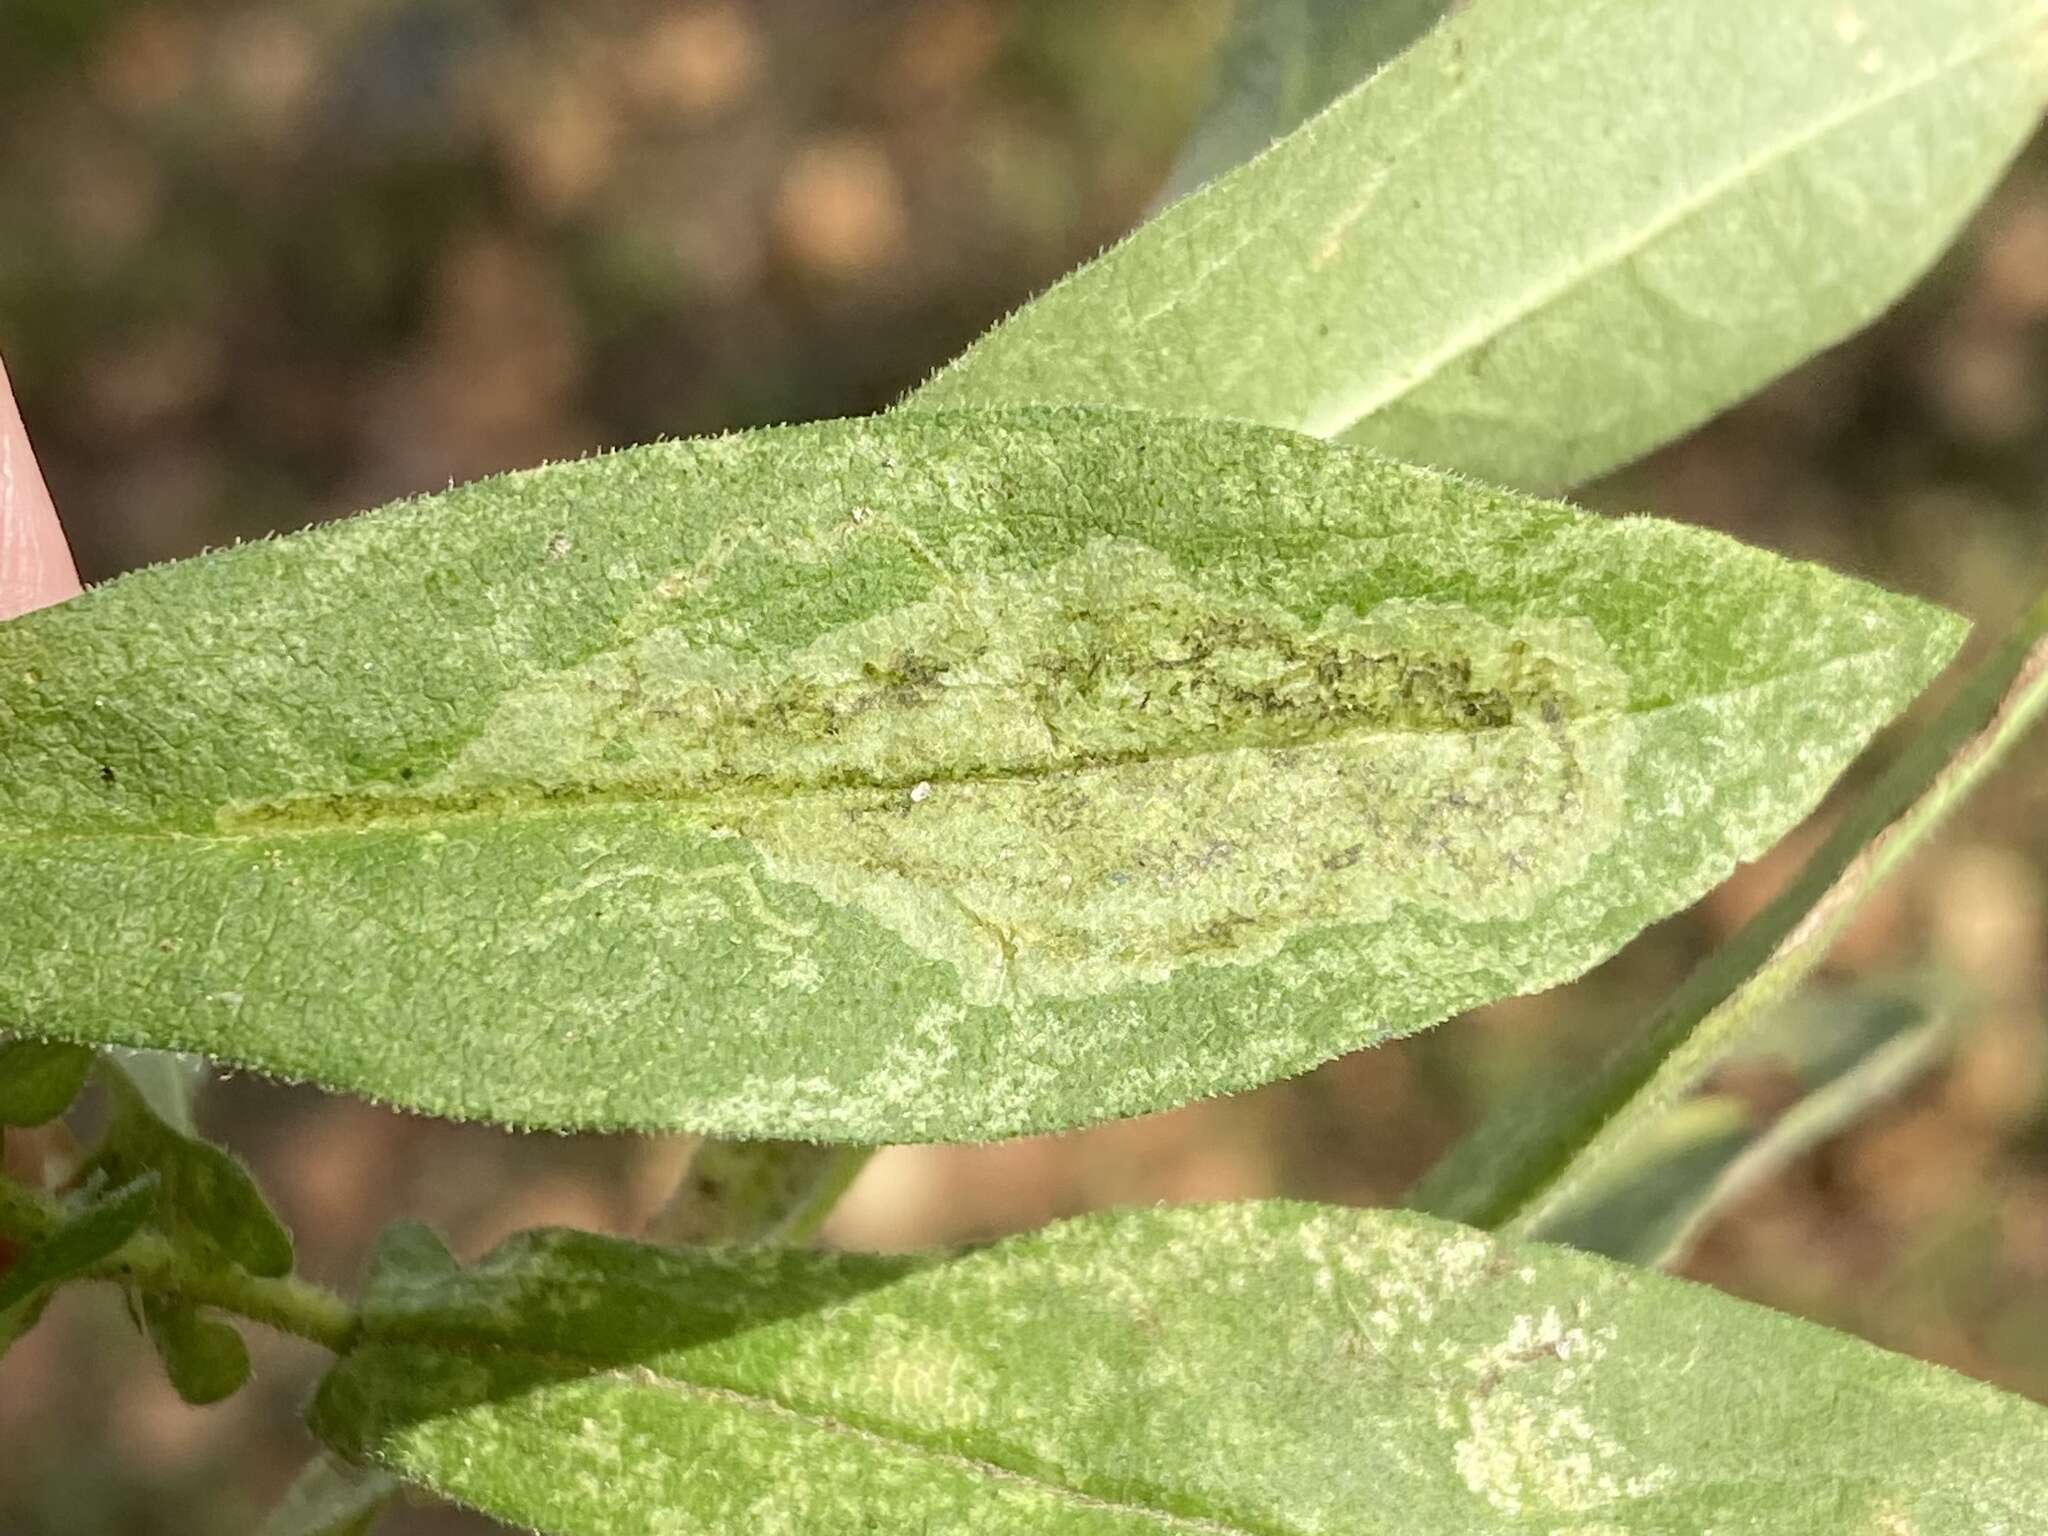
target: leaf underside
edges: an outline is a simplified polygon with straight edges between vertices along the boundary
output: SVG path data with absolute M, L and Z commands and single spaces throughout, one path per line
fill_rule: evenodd
M 443 1114 L 542 1126 L 643 1127 L 864 1142 L 972 1138 L 1076 1125 L 1254 1085 L 1488 1000 L 1566 980 L 1717 882 L 1803 815 L 1858 748 L 1951 654 L 1961 626 L 1938 610 L 1693 529 L 1592 516 L 1263 429 L 1113 411 L 920 414 L 648 447 L 480 483 L 346 523 L 132 576 L 0 630 L 0 1009 L 27 1036 L 182 1049 Z
M 1929 266 L 2032 131 L 2048 98 L 2048 0 L 1490 0 L 1463 9 L 1373 78 L 1254 161 L 1185 200 L 1012 316 L 910 398 L 913 407 L 1099 403 L 1252 420 L 1369 446 L 1400 458 L 1537 490 L 1583 482 L 1683 433 L 1874 318 Z
M 1101 1214 L 968 1254 L 899 1257 L 657 1250 L 567 1231 L 522 1234 L 457 1279 L 373 1291 L 365 1341 L 339 1364 L 317 1394 L 312 1425 L 329 1446 L 501 1518 L 556 1536 L 726 1532 L 972 1531 L 993 1536 L 1158 1532 L 1239 1536 L 1615 1533 L 1687 1536 L 1710 1530 L 1958 1536 L 2039 1529 L 2048 1518 L 2048 1413 L 2016 1397 L 1691 1285 L 1543 1245 L 1507 1242 L 1411 1214 L 1274 1204 Z

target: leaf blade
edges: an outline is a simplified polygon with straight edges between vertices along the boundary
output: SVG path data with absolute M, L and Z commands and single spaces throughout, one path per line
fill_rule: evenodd
M 1866 1530 L 1892 1516 L 1931 1536 L 2042 1517 L 2048 1450 L 2040 1407 L 1708 1291 L 1543 1245 L 1498 1241 L 1414 1215 L 1274 1204 L 1097 1215 L 960 1256 L 715 1255 L 651 1250 L 568 1232 L 525 1234 L 441 1291 L 417 1293 L 369 1320 L 368 1342 L 338 1365 L 315 1397 L 315 1433 L 346 1455 L 369 1455 L 442 1494 L 548 1533 L 787 1526 L 1040 1532 L 1551 1531 L 1562 1522 L 1679 1533 L 1742 1517 L 1818 1534 Z M 1829 1413 L 1812 1412 L 1815 1381 L 1830 1383 Z
M 916 408 L 1029 402 L 1114 404 L 1233 417 L 1330 436 L 1490 480 L 1544 491 L 1594 477 L 1687 430 L 1873 318 L 1929 265 L 2036 124 L 2048 95 L 2048 7 L 2036 0 L 1879 0 L 1854 6 L 1757 0 L 1706 8 L 1681 0 L 1583 6 L 1574 0 L 1512 0 L 1469 8 L 1259 160 L 1174 208 L 1004 322 L 905 402 Z
M 305 535 L 143 575 L 0 630 L 0 784 L 21 786 L 0 809 L 0 1006 L 37 1035 L 187 1049 L 444 1113 L 523 1123 L 686 1128 L 734 1136 L 870 1142 L 984 1136 L 1083 1123 L 1255 1084 L 1502 994 L 1562 981 L 1707 887 L 1805 813 L 1862 739 L 1932 676 L 1960 634 L 1946 614 L 1686 528 L 1590 516 L 1258 428 L 1079 410 L 906 416 L 651 448 L 499 480 Z M 122 912 L 108 943 L 79 944 L 68 914 Z

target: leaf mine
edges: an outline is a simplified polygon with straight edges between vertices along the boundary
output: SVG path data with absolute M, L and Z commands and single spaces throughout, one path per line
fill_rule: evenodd
M 1939 611 L 1691 529 L 1582 513 L 1268 429 L 1123 412 L 1027 410 L 907 415 L 649 447 L 485 482 L 305 534 L 140 574 L 0 629 L 0 1012 L 28 1038 L 171 1047 L 446 1113 L 523 1124 L 684 1128 L 730 1135 L 894 1142 L 1068 1127 L 1258 1083 L 1500 996 L 1561 982 L 1706 889 L 1807 811 L 1853 753 L 1947 658 L 1960 630 Z
M 770 667 L 667 626 L 509 696 L 446 771 L 415 787 L 363 797 L 241 806 L 222 818 L 226 829 L 401 821 L 476 805 L 566 808 L 586 799 L 664 802 L 679 821 L 756 849 L 769 876 L 870 912 L 919 953 L 954 967 L 972 1004 L 1078 996 L 1164 979 L 1186 964 L 1259 963 L 1298 930 L 1383 916 L 1402 901 L 1478 918 L 1520 916 L 1613 836 L 1632 738 L 1623 679 L 1583 620 L 1503 628 L 1459 607 L 1391 600 L 1362 617 L 1337 608 L 1312 626 L 1271 605 L 1218 600 L 1154 548 L 1105 538 L 1041 572 L 942 580 L 928 598 L 831 631 Z

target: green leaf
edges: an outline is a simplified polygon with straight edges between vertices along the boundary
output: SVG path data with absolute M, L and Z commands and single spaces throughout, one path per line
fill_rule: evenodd
M 257 1536 L 366 1536 L 402 1489 L 400 1482 L 381 1470 L 352 1466 L 326 1453 L 311 1459 L 280 1503 L 257 1532 Z
M 1443 17 L 1451 0 L 1240 0 L 1237 17 L 1218 57 L 1212 98 L 1160 194 L 1162 204 L 1177 200 L 1258 153 L 1382 67 Z
M 95 1058 L 92 1050 L 72 1044 L 29 1041 L 0 1041 L 0 1126 L 35 1126 L 60 1117 L 79 1093 Z
M 1586 1185 L 1532 1226 L 1531 1236 L 1646 1265 L 1668 1266 L 1678 1261 L 1718 1211 L 1921 1076 L 1947 1051 L 1954 1037 L 1953 1010 L 1924 996 L 1925 984 L 1911 989 L 1846 990 L 1807 998 L 1766 1016 L 1754 1039 L 1731 1053 L 1721 1070 L 1751 1073 L 1771 1069 L 1788 1076 L 1798 1097 L 1778 1114 L 1765 1116 L 1736 1090 L 1708 1091 L 1682 1103 L 1593 1172 Z
M 162 1178 L 162 1193 L 154 1221 L 183 1246 L 237 1265 L 256 1275 L 276 1277 L 290 1273 L 293 1260 L 292 1238 L 267 1203 L 248 1170 L 225 1148 L 180 1133 L 159 1117 L 127 1074 L 112 1061 L 101 1061 L 101 1077 L 108 1090 L 111 1113 L 102 1143 L 95 1151 L 92 1163 L 118 1182 L 151 1171 Z
M 2048 92 L 2048 0 L 1492 0 L 1465 8 L 1373 79 L 1254 162 L 1177 206 L 1013 316 L 911 398 L 913 406 L 1100 403 L 1254 420 L 1371 446 L 1401 458 L 1538 489 L 1584 481 L 1681 433 L 1872 319 L 1929 265 L 2032 130 Z
M 59 1284 L 89 1270 L 121 1248 L 149 1218 L 160 1194 L 156 1177 L 146 1175 L 107 1193 L 85 1199 L 68 1210 L 62 1224 L 27 1249 L 11 1267 L 0 1273 L 0 1318 Z
M 571 1231 L 523 1234 L 456 1280 L 371 1313 L 365 1338 L 318 1390 L 312 1424 L 325 1443 L 505 1520 L 557 1536 L 673 1531 L 962 1531 L 1009 1533 L 1498 1533 L 1915 1532 L 1920 1536 L 2032 1530 L 2048 1522 L 2048 1412 L 2026 1401 L 1713 1292 L 1565 1250 L 1499 1240 L 1412 1214 L 1270 1204 L 1097 1215 L 961 1256 L 826 1256 L 782 1250 L 656 1250 Z
M 147 1293 L 140 1297 L 140 1308 L 146 1331 L 164 1363 L 170 1381 L 184 1402 L 196 1405 L 212 1404 L 231 1396 L 250 1380 L 251 1364 L 247 1347 L 239 1331 L 231 1324 L 176 1296 Z
M 189 1050 L 442 1113 L 528 1124 L 689 1128 L 734 1137 L 878 1142 L 981 1137 L 1075 1125 L 1260 1083 L 1490 999 L 1568 979 L 1768 846 L 1954 649 L 1961 626 L 1937 610 L 1692 529 L 1587 515 L 1265 429 L 1116 412 L 920 414 L 657 446 L 490 481 L 340 525 L 138 575 L 0 628 L 0 1011 L 41 1036 Z

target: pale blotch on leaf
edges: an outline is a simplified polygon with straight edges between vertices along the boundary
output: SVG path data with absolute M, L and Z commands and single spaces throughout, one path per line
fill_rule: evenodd
M 1439 1426 L 1461 1433 L 1453 1448 L 1453 1462 L 1464 1484 L 1506 1518 L 1583 1514 L 1653 1497 L 1678 1480 L 1674 1468 L 1640 1463 L 1618 1438 L 1622 1427 L 1595 1422 L 1596 1402 L 1587 1389 L 1588 1370 L 1604 1356 L 1612 1331 L 1586 1328 L 1583 1301 L 1570 1324 L 1551 1306 L 1539 1316 L 1516 1316 L 1505 1338 L 1464 1363 L 1471 1376 L 1467 1391 L 1445 1395 L 1438 1408 Z M 1597 1532 L 1601 1528 L 1579 1526 L 1572 1532 Z
M 688 628 L 688 597 L 597 658 L 507 695 L 486 730 L 431 780 L 351 800 L 239 808 L 243 826 L 659 802 L 683 824 L 750 848 L 768 898 L 781 882 L 868 912 L 919 954 L 955 967 L 965 1002 L 984 1005 L 1091 995 L 1162 980 L 1188 964 L 1257 964 L 1307 929 L 1384 920 L 1401 903 L 1480 920 L 1524 917 L 1613 839 L 1633 744 L 1625 680 L 1588 622 L 1563 618 L 1499 625 L 1457 604 L 1402 600 L 1306 621 L 1273 603 L 1216 592 L 1144 544 L 1105 537 L 1050 567 L 939 579 L 923 599 L 829 631 L 773 663 L 729 649 Z

